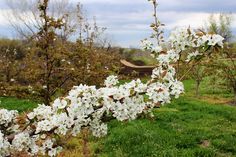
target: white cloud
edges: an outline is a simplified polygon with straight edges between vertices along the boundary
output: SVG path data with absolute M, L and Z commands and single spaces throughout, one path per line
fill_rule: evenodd
M 12 13 L 12 10 L 8 9 L 3 9 L 1 10 L 0 11 L 0 26 L 8 26 L 10 25 L 10 21 L 14 23 L 15 24 L 24 25 L 22 21 L 20 19 L 20 22 L 17 18 L 16 19 Z M 19 17 L 23 18 L 25 23 L 31 24 L 29 23 L 33 24 L 34 20 L 34 17 L 32 13 L 33 12 L 27 11 L 19 13 Z
M 85 5 L 86 10 L 88 7 L 88 12 L 91 17 L 95 14 L 97 21 L 98 25 L 103 26 L 108 28 L 108 33 L 112 35 L 119 44 L 127 46 L 129 45 L 138 45 L 139 41 L 144 37 L 148 37 L 150 32 L 149 26 L 152 21 L 152 6 L 148 4 L 147 0 L 71 0 L 74 2 L 80 2 Z M 223 3 L 218 0 L 181 0 L 159 0 L 160 5 L 158 9 L 158 15 L 162 22 L 166 24 L 166 29 L 169 30 L 177 26 L 184 26 L 199 27 L 204 26 L 210 14 L 222 8 L 226 9 L 222 11 L 231 11 L 226 8 L 236 8 L 234 4 L 236 4 L 236 0 L 224 0 L 227 1 Z M 2 9 L 0 12 L 0 26 L 8 26 L 8 22 L 5 17 L 9 18 L 7 15 L 9 11 Z M 235 30 L 236 28 L 236 13 L 232 14 L 235 18 L 235 19 L 232 25 Z M 0 28 L 1 33 L 1 27 Z
M 167 28 L 170 29 L 175 28 L 173 27 L 189 26 L 196 28 L 202 27 L 206 24 L 205 23 L 209 17 L 211 15 L 208 13 L 186 13 L 188 14 L 184 13 L 176 13 L 174 14 L 178 14 L 178 18 L 171 22 L 172 23 L 167 24 Z
M 179 18 L 172 22 L 167 25 L 168 29 L 171 29 L 175 27 L 182 26 L 190 26 L 196 28 L 200 28 L 206 26 L 208 20 L 211 13 L 207 13 L 201 12 L 203 13 L 194 12 L 190 12 L 188 13 L 178 13 Z M 234 20 L 232 24 L 232 28 L 236 28 L 236 21 Z M 233 17 L 236 18 L 236 14 L 232 14 Z M 219 16 L 219 14 L 214 14 L 217 16 Z
M 9 22 L 7 18 L 9 17 L 6 15 L 9 15 L 10 11 L 8 10 L 3 9 L 5 10 L 0 10 L 0 24 L 1 26 L 5 26 L 9 25 Z
M 111 4 L 115 4 L 113 5 L 118 4 L 135 4 L 133 5 L 140 3 L 138 4 L 142 3 L 140 4 L 144 3 L 147 3 L 146 0 L 82 0 L 78 1 L 81 2 L 83 4 L 89 4 L 98 3 Z M 73 0 L 74 2 L 78 2 L 77 0 Z

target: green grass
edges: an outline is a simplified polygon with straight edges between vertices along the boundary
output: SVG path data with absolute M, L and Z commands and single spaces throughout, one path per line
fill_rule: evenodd
M 101 140 L 95 141 L 94 151 L 96 156 L 108 156 L 113 157 L 126 156 L 131 157 L 164 156 L 187 156 L 185 157 L 194 156 L 236 156 L 236 108 L 227 106 L 206 104 L 207 103 L 190 99 L 185 97 L 181 97 L 170 104 L 154 111 L 155 116 L 155 120 L 141 119 L 135 121 L 124 123 L 120 123 L 116 121 L 112 121 L 109 125 L 109 131 L 108 136 Z
M 151 57 L 145 57 L 139 56 L 141 57 L 135 56 L 137 57 L 133 57 L 132 60 L 135 61 L 142 61 L 145 65 L 149 65 L 152 66 L 157 64 L 157 62 L 155 58 Z
M 122 123 L 114 120 L 109 123 L 109 129 L 108 134 L 105 138 L 98 139 L 90 136 L 90 151 L 92 156 L 105 157 L 179 157 L 231 157 L 236 156 L 236 107 L 232 107 L 224 104 L 213 103 L 211 101 L 201 99 L 206 96 L 212 96 L 210 88 L 206 88 L 204 82 L 201 87 L 202 97 L 196 98 L 194 95 L 194 81 L 189 80 L 184 81 L 186 93 L 178 99 L 175 99 L 172 103 L 154 110 L 155 119 L 141 118 L 134 121 Z M 11 109 L 16 109 L 20 111 L 30 110 L 38 104 L 27 100 L 19 100 L 15 98 L 8 98 L 2 97 L 0 107 Z M 74 156 L 76 157 L 81 156 L 81 140 L 79 137 L 69 141 L 64 152 L 65 156 Z M 213 95 L 218 96 L 220 100 L 223 96 L 225 91 L 220 92 Z
M 33 108 L 37 107 L 37 103 L 31 100 L 23 99 L 19 99 L 11 97 L 0 97 L 0 108 L 3 108 L 11 110 L 18 110 L 20 112 L 32 110 Z
M 185 89 L 185 97 L 186 97 L 197 100 L 203 100 L 212 104 L 232 104 L 233 99 L 234 101 L 234 96 L 232 92 L 230 90 L 232 89 L 228 89 L 225 87 L 214 85 L 209 85 L 209 80 L 206 78 L 201 82 L 199 92 L 200 90 L 200 96 L 197 97 L 195 93 L 195 82 L 192 80 L 186 80 L 184 81 Z
M 215 95 L 220 97 L 224 97 L 228 98 L 229 97 L 233 97 L 233 93 L 229 91 L 231 90 L 229 89 L 224 88 L 226 87 L 217 87 L 217 88 L 211 85 L 209 85 L 209 80 L 206 78 L 201 82 L 200 87 L 200 94 L 203 95 Z M 185 92 L 190 96 L 195 94 L 195 84 L 194 80 L 185 80 L 184 83 L 185 88 Z
M 200 88 L 202 95 L 202 97 L 197 98 L 194 93 L 195 86 L 193 80 L 184 80 L 185 88 L 185 94 L 181 97 L 173 101 L 172 103 L 154 111 L 155 119 L 152 120 L 148 119 L 139 119 L 134 121 L 123 123 L 112 121 L 109 125 L 109 129 L 108 136 L 102 139 L 93 139 L 92 145 L 92 149 L 94 153 L 94 156 L 111 157 L 146 157 L 150 156 L 152 157 L 159 156 L 174 157 L 178 156 L 183 157 L 198 157 L 205 156 L 203 157 L 226 156 L 224 157 L 232 156 L 236 156 L 236 108 L 227 105 L 217 104 L 217 101 L 213 103 L 208 103 L 207 100 L 199 100 L 203 97 L 207 96 L 216 96 L 220 99 L 224 98 L 225 95 L 231 95 L 223 90 L 217 90 L 221 92 L 214 92 L 213 89 L 208 87 L 204 80 Z

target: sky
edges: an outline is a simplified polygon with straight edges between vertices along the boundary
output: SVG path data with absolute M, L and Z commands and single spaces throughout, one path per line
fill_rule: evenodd
M 95 15 L 98 25 L 107 28 L 106 33 L 111 40 L 114 45 L 125 47 L 138 47 L 140 44 L 140 40 L 149 37 L 151 32 L 149 26 L 153 21 L 152 12 L 152 7 L 151 3 L 146 0 L 70 0 L 74 3 L 81 2 L 83 5 L 88 17 L 91 18 Z M 236 33 L 236 0 L 167 0 L 158 0 L 159 5 L 158 8 L 158 16 L 162 23 L 166 25 L 164 28 L 166 35 L 174 28 L 181 26 L 190 26 L 194 28 L 198 28 L 205 25 L 209 16 L 213 13 L 232 13 L 234 20 L 232 25 L 232 29 L 235 35 Z M 0 36 L 9 37 L 14 36 L 12 29 L 9 25 L 6 18 L 8 18 L 1 13 L 7 12 L 7 8 L 4 3 L 4 0 L 0 0 Z

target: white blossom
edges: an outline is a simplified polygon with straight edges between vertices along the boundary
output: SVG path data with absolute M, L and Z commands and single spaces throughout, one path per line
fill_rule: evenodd
M 204 35 L 198 40 L 198 44 L 199 46 L 205 44 L 206 42 L 209 46 L 213 46 L 217 45 L 221 47 L 223 47 L 223 42 L 224 38 L 222 36 L 215 34 L 206 34 L 208 35 Z
M 0 125 L 2 125 L 6 127 L 8 127 L 9 124 L 13 122 L 16 118 L 17 115 L 18 117 L 18 112 L 16 111 L 9 111 L 5 109 L 1 109 L 0 112 Z
M 55 100 L 53 104 L 53 108 L 56 109 L 64 109 L 67 105 L 67 101 L 62 99 L 62 100 L 58 98 L 58 99 Z
M 169 40 L 170 44 L 170 49 L 164 52 L 161 46 L 154 47 L 153 43 L 147 40 L 142 41 L 142 47 L 146 50 L 150 50 L 155 55 L 160 64 L 152 71 L 151 80 L 146 83 L 142 83 L 141 79 L 133 80 L 125 84 L 119 85 L 118 76 L 109 76 L 104 83 L 105 86 L 98 89 L 94 86 L 81 85 L 73 87 L 65 97 L 58 98 L 49 106 L 41 104 L 31 112 L 27 114 L 25 121 L 26 126 L 23 130 L 18 120 L 18 111 L 9 111 L 5 109 L 0 109 L 0 156 L 9 156 L 15 151 L 23 151 L 27 152 L 32 156 L 36 156 L 39 154 L 51 156 L 55 156 L 63 149 L 59 146 L 55 146 L 56 142 L 55 136 L 71 135 L 76 136 L 85 128 L 91 131 L 94 136 L 101 137 L 106 135 L 108 128 L 104 118 L 108 117 L 112 117 L 120 121 L 127 121 L 136 119 L 141 113 L 149 113 L 158 104 L 165 104 L 170 102 L 173 97 L 178 98 L 184 91 L 183 83 L 177 80 L 175 74 L 175 69 L 171 64 L 177 62 L 181 56 L 181 52 L 189 48 L 200 49 L 211 46 L 223 46 L 223 38 L 218 35 L 208 35 L 198 36 L 191 28 L 181 28 L 173 31 L 170 36 Z M 198 51 L 186 55 L 186 60 L 189 61 L 199 55 L 203 55 Z M 13 135 L 12 142 L 8 139 L 9 134 Z M 91 66 L 88 63 L 87 68 Z
M 163 51 L 163 48 L 162 47 L 158 45 L 158 46 L 152 48 L 152 52 L 159 54 L 159 53 Z
M 153 43 L 146 39 L 144 40 L 142 40 L 141 43 L 141 48 L 144 50 L 152 50 L 153 46 Z
M 186 62 L 188 62 L 194 58 L 203 54 L 199 53 L 199 51 L 194 51 L 196 52 L 189 53 L 187 57 Z
M 154 104 L 161 103 L 161 104 L 170 103 L 171 98 L 170 95 L 169 90 L 166 86 L 161 83 L 157 82 L 158 83 L 153 83 L 148 87 L 147 91 L 147 95 L 148 95 L 150 100 L 152 100 Z
M 117 84 L 118 82 L 119 84 L 118 77 L 116 76 L 112 75 L 108 77 L 107 78 L 105 81 L 105 86 L 107 87 L 111 87 Z
M 29 134 L 25 132 L 21 132 L 23 133 L 20 133 L 16 135 L 15 136 L 12 142 L 12 145 L 13 149 L 19 151 L 19 152 L 24 150 L 27 151 L 28 151 L 28 150 L 30 147 L 32 143 L 32 141 Z
M 0 156 L 9 156 L 10 152 L 10 148 L 11 146 L 9 142 L 5 139 L 4 135 L 1 131 L 0 129 Z

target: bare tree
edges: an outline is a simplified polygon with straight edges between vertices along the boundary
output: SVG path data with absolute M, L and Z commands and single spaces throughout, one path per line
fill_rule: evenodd
M 232 14 L 222 13 L 220 14 L 214 14 L 210 15 L 210 16 L 208 20 L 207 26 L 207 31 L 210 32 L 217 34 L 219 34 L 223 37 L 224 37 L 226 42 L 229 42 L 232 38 L 233 37 L 232 30 L 232 24 L 233 18 Z
M 6 2 L 9 8 L 9 11 L 7 16 L 10 23 L 16 31 L 18 34 L 20 38 L 21 38 L 29 39 L 35 36 L 39 30 L 41 25 L 43 24 L 43 20 L 38 9 L 38 4 L 43 0 L 6 0 Z M 67 40 L 75 31 L 78 27 L 77 26 L 77 22 L 79 22 L 75 20 L 75 18 L 80 11 L 81 8 L 76 6 L 68 0 L 50 0 L 48 5 L 49 5 L 48 15 L 52 17 L 54 17 L 58 18 L 63 17 L 63 19 L 65 23 L 66 24 L 64 28 L 60 30 L 58 30 L 57 34 L 61 36 L 63 40 L 64 39 Z M 80 6 L 82 5 L 77 5 Z
M 217 33 L 221 35 L 225 38 L 226 44 L 224 45 L 224 49 L 219 53 L 215 55 L 212 66 L 216 69 L 221 71 L 219 77 L 221 77 L 226 80 L 228 85 L 232 90 L 234 94 L 234 104 L 236 104 L 236 59 L 235 61 L 236 55 L 236 48 L 235 43 L 230 43 L 230 42 L 233 37 L 231 26 L 232 26 L 233 19 L 231 14 L 220 14 L 218 18 L 215 17 L 217 16 L 212 15 L 210 16 L 209 21 L 208 30 L 212 32 Z
M 105 27 L 99 27 L 96 21 L 95 16 L 92 20 L 88 20 L 88 19 L 81 3 L 76 4 L 69 0 L 50 0 L 48 3 L 48 15 L 55 18 L 63 18 L 64 22 L 64 27 L 56 32 L 59 37 L 65 41 L 69 40 L 71 37 L 76 38 L 81 42 L 90 47 L 96 46 L 109 47 L 110 43 L 107 37 L 102 37 L 106 29 Z M 5 0 L 9 8 L 9 11 L 7 16 L 10 23 L 16 31 L 20 39 L 30 39 L 36 35 L 43 23 L 42 17 L 40 17 L 40 13 L 37 7 L 41 0 Z
M 22 64 L 24 68 L 21 73 L 27 85 L 29 85 L 36 89 L 36 93 L 43 98 L 45 104 L 49 105 L 50 102 L 53 96 L 58 93 L 63 94 L 61 90 L 66 90 L 76 84 L 81 83 L 89 84 L 95 81 L 91 81 L 95 75 L 100 77 L 102 79 L 107 76 L 111 66 L 115 57 L 113 55 L 105 53 L 95 46 L 101 35 L 105 30 L 105 28 L 97 26 L 96 19 L 91 25 L 82 10 L 82 5 L 80 4 L 72 6 L 69 0 L 41 0 L 37 1 L 33 0 L 23 0 L 19 2 L 18 0 L 7 0 L 10 7 L 11 8 L 10 21 L 12 25 L 23 39 L 28 39 L 29 49 L 26 50 L 26 55 Z M 75 35 L 79 31 L 79 38 L 77 42 L 72 42 L 68 40 L 74 33 Z M 100 79 L 96 79 L 96 84 L 101 83 Z

